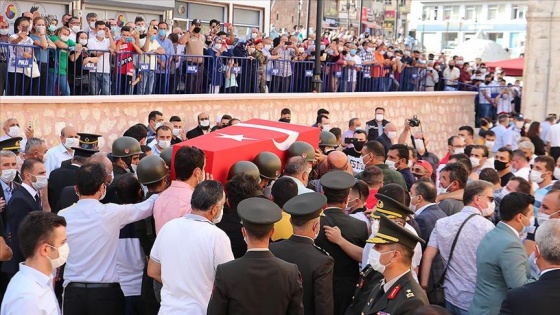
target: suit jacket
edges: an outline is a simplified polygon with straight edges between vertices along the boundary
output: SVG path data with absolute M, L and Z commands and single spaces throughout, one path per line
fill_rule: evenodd
M 244 256 L 238 259 L 219 265 L 216 270 L 213 292 L 208 305 L 207 314 L 212 315 L 238 314 L 249 315 L 265 314 L 270 315 L 301 314 L 304 312 L 302 301 L 303 294 L 302 283 L 297 266 L 286 262 L 276 257 L 269 251 L 248 251 Z
M 6 212 L 7 214 L 6 208 L 7 210 L 7 203 L 5 208 L 0 215 L 0 236 L 6 238 L 5 224 L 7 221 Z M 13 197 L 13 192 L 21 187 L 21 185 L 14 180 L 13 182 L 12 195 Z M 6 200 L 4 192 L 0 185 L 0 198 Z
M 200 126 L 198 126 L 188 131 L 186 135 L 187 139 L 192 139 L 197 137 L 200 136 L 204 135 L 204 133 Z
M 36 201 L 34 197 L 23 187 L 21 187 L 13 192 L 12 196 L 6 209 L 6 216 L 7 220 L 6 225 L 6 231 L 8 236 L 7 243 L 13 251 L 13 257 L 10 261 L 2 263 L 2 271 L 11 274 L 15 274 L 19 269 L 19 263 L 25 260 L 20 248 L 18 235 L 20 224 L 30 211 L 42 211 L 41 203 Z
M 382 312 L 393 315 L 403 315 L 412 314 L 418 308 L 429 303 L 425 293 L 413 277 L 411 272 L 409 271 L 395 282 L 387 292 L 382 293 L 382 283 L 380 282 L 376 284 L 371 293 L 368 302 L 364 308 L 363 313 L 368 315 L 375 314 Z
M 74 186 L 76 183 L 76 173 L 80 166 L 72 165 L 66 165 L 63 161 L 63 165 L 59 168 L 52 171 L 49 176 L 48 187 L 48 194 L 49 204 L 52 210 L 56 207 L 62 191 L 64 187 L 70 186 Z
M 368 141 L 376 140 L 379 136 L 379 130 L 377 122 L 374 118 L 373 120 L 367 121 L 366 124 L 368 127 L 368 136 L 367 134 Z M 382 123 L 383 128 L 390 122 L 384 119 L 383 118 Z
M 325 235 L 323 226 L 338 226 L 341 231 L 343 237 L 350 242 L 363 248 L 368 238 L 368 233 L 366 223 L 358 219 L 352 217 L 346 214 L 343 209 L 330 207 L 324 210 L 324 215 L 320 219 L 321 228 L 318 236 L 315 241 L 316 244 L 328 252 L 333 258 L 335 262 L 333 277 L 333 296 L 334 300 L 335 314 L 344 314 L 346 308 L 350 305 L 355 288 L 359 278 L 359 263 L 346 254 L 339 246 L 328 241 Z
M 528 282 L 530 278 L 530 268 L 526 252 L 518 234 L 511 229 L 503 222 L 499 222 L 497 226 L 485 235 L 480 244 L 477 250 L 476 261 L 477 271 L 475 291 L 472 303 L 470 304 L 469 314 L 485 315 L 498 314 L 502 303 L 506 296 L 508 290 L 519 287 Z
M 551 270 L 541 275 L 538 281 L 526 284 L 520 287 L 508 291 L 506 297 L 501 306 L 500 315 L 524 315 L 528 314 L 549 315 L 554 315 L 558 314 L 558 304 L 560 288 L 560 269 Z
M 415 220 L 418 224 L 420 231 L 419 236 L 428 244 L 429 239 L 437 221 L 438 220 L 447 216 L 441 209 L 438 204 L 432 204 L 423 209 L 420 214 L 415 216 Z M 422 249 L 425 250 L 426 245 L 422 245 Z
M 277 257 L 290 263 L 296 264 L 301 274 L 303 283 L 303 303 L 305 315 L 332 315 L 334 310 L 333 297 L 333 274 L 334 260 L 328 253 L 315 245 L 312 239 L 295 235 L 292 235 L 289 239 L 270 244 L 270 251 Z
M 387 154 L 392 143 L 391 141 L 385 133 L 384 133 L 377 138 L 375 140 L 379 142 L 384 146 L 385 150 L 385 156 L 387 156 Z
M 60 196 L 55 207 L 51 208 L 51 209 L 54 213 L 58 213 L 59 211 L 68 207 L 72 205 L 77 202 L 79 198 L 75 192 L 74 187 L 75 186 L 66 186 L 68 187 L 64 187 L 61 191 Z

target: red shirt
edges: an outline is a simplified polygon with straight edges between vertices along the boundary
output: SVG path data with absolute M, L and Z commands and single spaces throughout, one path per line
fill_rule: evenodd
M 131 43 L 123 42 L 120 47 L 120 53 L 117 54 L 117 73 L 122 74 L 127 74 L 131 75 L 134 71 L 134 61 L 133 56 L 136 55 L 136 51 Z M 120 41 L 123 39 L 118 39 L 117 46 Z M 134 51 L 134 54 L 130 53 Z
M 366 208 L 367 210 L 374 209 L 376 209 L 375 208 L 377 204 L 377 199 L 375 196 L 375 194 L 379 191 L 375 189 L 370 189 L 369 191 L 369 195 L 366 201 Z

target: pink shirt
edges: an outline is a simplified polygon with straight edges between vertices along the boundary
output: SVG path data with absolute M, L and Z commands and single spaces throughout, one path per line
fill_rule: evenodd
M 162 192 L 154 204 L 153 213 L 155 223 L 156 235 L 160 230 L 164 224 L 173 219 L 181 217 L 191 212 L 191 200 L 194 189 L 189 184 L 175 180 L 171 184 L 166 190 Z

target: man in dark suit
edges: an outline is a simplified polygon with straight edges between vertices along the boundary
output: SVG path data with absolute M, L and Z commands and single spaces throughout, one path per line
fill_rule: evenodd
M 348 173 L 343 171 L 331 171 L 323 176 L 320 180 L 324 194 L 327 199 L 327 206 L 320 220 L 321 228 L 315 242 L 319 246 L 326 250 L 333 258 L 335 262 L 333 281 L 334 314 L 343 314 L 351 302 L 355 287 L 359 278 L 359 263 L 363 254 L 360 252 L 353 256 L 348 255 L 339 245 L 330 242 L 327 238 L 325 233 L 325 229 L 337 227 L 346 240 L 354 245 L 363 248 L 368 237 L 367 227 L 365 222 L 350 216 L 345 213 L 345 209 L 349 200 L 350 188 L 354 186 L 355 181 L 354 177 Z
M 72 147 L 74 154 L 73 158 L 69 160 L 70 163 L 61 162 L 61 167 L 52 171 L 49 176 L 48 193 L 49 204 L 52 210 L 55 209 L 64 187 L 70 186 L 74 186 L 76 181 L 76 173 L 79 167 L 87 161 L 90 156 L 99 151 L 92 149 L 86 149 L 79 147 Z M 58 211 L 52 211 L 55 213 Z
M 36 159 L 29 159 L 24 161 L 21 171 L 23 181 L 21 187 L 13 192 L 12 196 L 6 210 L 6 231 L 8 238 L 8 245 L 11 247 L 14 254 L 11 260 L 2 264 L 2 271 L 12 277 L 19 269 L 19 262 L 25 261 L 19 245 L 19 226 L 28 213 L 32 211 L 42 211 L 40 192 L 39 191 L 47 186 L 48 180 L 46 174 L 46 170 L 43 162 Z
M 187 139 L 192 139 L 196 137 L 201 136 L 210 132 L 210 122 L 209 115 L 207 112 L 203 112 L 198 115 L 197 121 L 198 119 L 198 126 L 188 131 L 186 135 Z
M 382 214 L 380 217 L 380 222 L 379 231 L 376 236 L 368 241 L 375 244 L 374 249 L 380 253 L 379 262 L 376 266 L 377 271 L 381 272 L 385 278 L 382 281 L 375 285 L 369 297 L 368 301 L 361 314 L 412 314 L 415 310 L 423 305 L 429 304 L 425 293 L 412 275 L 410 269 L 413 250 L 418 242 L 423 243 L 423 240 L 391 220 Z
M 386 125 L 390 122 L 384 119 L 385 110 L 381 107 L 377 107 L 375 110 L 375 118 L 371 120 L 366 122 L 366 126 L 367 140 L 369 141 L 376 140 L 383 132 Z
M 541 272 L 539 280 L 508 291 L 505 299 L 502 304 L 500 312 L 501 315 L 517 315 L 528 314 L 551 315 L 558 314 L 558 303 L 560 288 L 560 258 L 558 254 L 560 251 L 560 220 L 553 219 L 546 221 L 540 225 L 536 232 L 536 239 L 535 254 L 536 264 Z
M 319 218 L 323 207 L 326 202 L 326 197 L 322 194 L 314 192 L 295 196 L 283 205 L 284 211 L 291 215 L 290 221 L 293 227 L 294 233 L 290 238 L 270 245 L 270 250 L 276 257 L 297 265 L 303 280 L 303 295 L 304 315 L 310 315 L 318 314 L 325 315 L 332 315 L 334 310 L 332 281 L 334 261 L 327 252 L 316 246 L 313 241 L 319 232 L 320 226 Z
M 389 149 L 393 143 L 393 139 L 397 139 L 397 127 L 396 125 L 392 123 L 388 123 L 385 127 L 383 132 L 378 138 L 374 139 L 379 142 L 384 146 L 385 150 L 385 154 L 387 154 L 389 150 Z M 396 168 L 392 169 L 396 171 Z
M 288 263 L 274 256 L 268 249 L 269 240 L 273 233 L 274 223 L 280 220 L 282 216 L 280 208 L 269 200 L 258 197 L 253 197 L 241 201 L 238 206 L 238 213 L 243 223 L 242 232 L 248 247 L 247 253 L 241 258 L 217 266 L 213 292 L 207 310 L 207 315 L 244 314 L 266 314 L 271 315 L 300 314 L 304 312 L 302 301 L 303 293 L 301 276 L 296 265 Z
M 415 211 L 415 219 L 420 229 L 419 236 L 427 243 L 437 220 L 438 220 L 447 216 L 441 209 L 436 202 L 437 190 L 434 183 L 429 178 L 421 178 L 412 185 L 410 192 L 412 210 Z M 423 245 L 423 250 L 425 249 L 425 245 Z

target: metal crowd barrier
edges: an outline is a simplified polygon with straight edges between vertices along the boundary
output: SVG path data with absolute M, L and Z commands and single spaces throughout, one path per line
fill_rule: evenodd
M 0 43 L 0 95 L 84 95 L 127 95 L 172 94 L 235 93 L 304 93 L 313 91 L 314 61 L 273 60 L 261 65 L 252 57 L 220 56 L 171 55 L 148 53 L 124 52 L 112 53 L 108 51 L 70 48 L 66 49 L 43 48 L 36 46 Z M 321 73 L 323 84 L 322 92 L 369 92 L 392 91 L 424 91 L 425 79 L 424 68 L 407 67 L 399 74 L 393 73 L 392 67 L 368 66 L 345 66 L 341 63 L 321 62 Z

